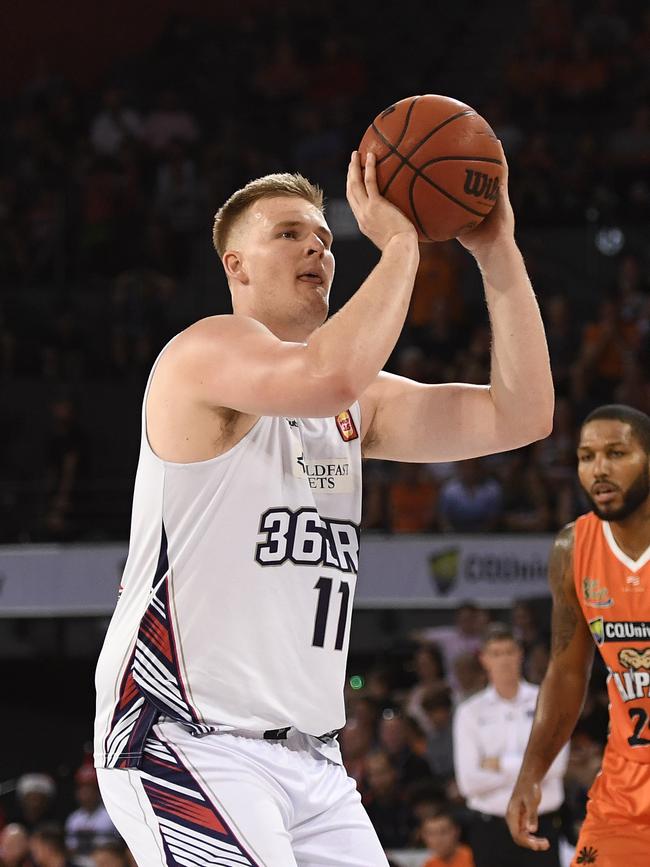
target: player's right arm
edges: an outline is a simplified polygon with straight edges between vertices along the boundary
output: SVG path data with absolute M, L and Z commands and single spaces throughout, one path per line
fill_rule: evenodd
M 325 417 L 336 415 L 350 406 L 377 376 L 393 350 L 405 321 L 419 261 L 417 234 L 413 224 L 378 192 L 373 158 L 368 160 L 363 177 L 357 152 L 351 159 L 348 177 L 348 197 L 361 229 L 381 250 L 381 259 L 359 289 L 340 311 L 314 332 L 304 344 L 282 341 L 260 322 L 241 315 L 212 317 L 202 320 L 183 332 L 166 353 L 175 370 L 175 378 L 197 403 L 212 407 L 225 407 L 251 415 Z
M 594 644 L 576 595 L 573 572 L 574 529 L 571 523 L 559 533 L 555 541 L 549 564 L 549 578 L 553 599 L 551 659 L 539 693 L 533 725 L 521 769 L 510 800 L 506 817 L 512 837 L 521 846 L 535 850 L 549 849 L 549 841 L 535 835 L 537 828 L 537 812 L 541 796 L 540 784 L 552 763 L 572 733 L 583 705 L 593 660 Z

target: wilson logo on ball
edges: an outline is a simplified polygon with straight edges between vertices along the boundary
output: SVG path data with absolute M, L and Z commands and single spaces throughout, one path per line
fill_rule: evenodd
M 489 177 L 486 173 L 476 171 L 471 169 L 465 169 L 466 178 L 465 176 L 464 190 L 467 194 L 490 201 L 496 201 L 499 189 L 499 177 Z

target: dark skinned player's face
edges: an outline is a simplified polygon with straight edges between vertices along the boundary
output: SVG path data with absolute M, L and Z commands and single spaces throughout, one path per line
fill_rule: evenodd
M 591 502 L 594 511 L 601 520 L 612 521 L 621 521 L 633 514 L 650 496 L 650 472 L 649 457 L 635 436 L 629 424 L 616 420 L 599 419 L 589 422 L 583 426 L 577 451 L 579 480 Z

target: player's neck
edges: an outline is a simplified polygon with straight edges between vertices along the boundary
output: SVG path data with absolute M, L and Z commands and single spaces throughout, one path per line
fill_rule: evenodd
M 637 560 L 646 550 L 650 545 L 650 501 L 646 500 L 636 511 L 624 520 L 616 522 L 610 522 L 612 533 L 617 544 L 622 551 L 633 560 Z

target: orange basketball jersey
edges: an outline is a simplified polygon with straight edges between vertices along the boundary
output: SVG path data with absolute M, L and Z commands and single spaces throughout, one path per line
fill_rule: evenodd
M 578 518 L 575 524 L 574 545 L 574 576 L 576 591 L 583 613 L 609 673 L 607 684 L 610 704 L 610 731 L 607 748 L 634 762 L 650 764 L 650 547 L 635 561 L 625 554 L 616 543 L 610 525 L 591 512 Z

